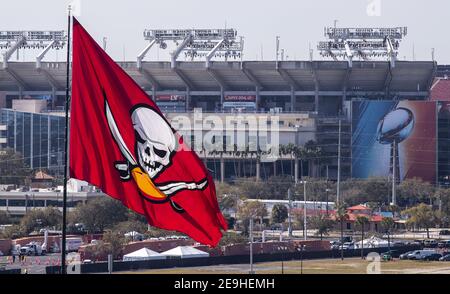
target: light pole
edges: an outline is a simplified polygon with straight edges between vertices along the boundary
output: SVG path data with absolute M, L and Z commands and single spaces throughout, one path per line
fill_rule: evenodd
M 250 270 L 249 274 L 254 274 L 253 265 L 253 217 L 251 217 L 250 220 L 250 251 Z
M 326 170 L 326 203 L 327 201 L 326 206 L 326 211 L 327 217 L 329 214 L 329 204 L 328 206 L 329 198 L 329 191 L 330 193 L 329 184 L 329 166 L 327 163 Z
M 330 189 L 327 188 L 326 191 L 326 214 L 328 217 L 329 213 L 329 195 Z
M 307 239 L 307 219 L 306 198 L 306 184 L 307 182 L 303 180 L 303 181 L 299 182 L 302 183 L 304 187 L 304 204 L 303 208 L 304 224 L 304 231 L 303 233 L 305 242 Z
M 303 274 L 303 252 L 305 245 L 301 245 L 300 248 L 300 252 L 301 268 L 301 274 Z
M 341 134 L 342 128 L 341 119 L 339 119 L 339 128 L 338 147 L 338 161 L 337 180 L 336 202 L 339 204 L 340 202 L 340 191 L 341 165 Z
M 292 199 L 291 194 L 292 196 L 291 189 L 290 187 L 288 190 L 289 211 L 288 209 L 288 234 L 289 238 L 292 238 L 292 216 L 291 212 L 292 208 Z

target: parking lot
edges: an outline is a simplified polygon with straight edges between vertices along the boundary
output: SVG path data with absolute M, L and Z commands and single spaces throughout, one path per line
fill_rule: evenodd
M 25 272 L 32 274 L 45 274 L 45 267 L 52 265 L 59 265 L 61 260 L 60 254 L 50 254 L 42 256 L 24 256 L 24 260 L 22 262 L 17 256 L 14 262 L 12 256 L 0 256 L 0 267 L 7 269 L 20 269 Z

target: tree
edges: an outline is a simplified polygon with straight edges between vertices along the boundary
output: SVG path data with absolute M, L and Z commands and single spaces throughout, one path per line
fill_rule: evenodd
M 107 231 L 103 236 L 103 241 L 108 244 L 109 244 L 109 249 L 110 249 L 109 253 L 113 255 L 114 258 L 118 257 L 121 253 L 123 249 L 123 247 L 125 243 L 125 239 L 124 235 L 120 232 L 114 231 Z
M 60 229 L 62 225 L 62 214 L 59 209 L 51 206 L 41 209 L 35 209 L 27 212 L 25 216 L 21 220 L 20 225 L 23 229 L 26 234 L 36 231 L 43 228 L 56 228 Z
M 425 228 L 427 233 L 428 240 L 430 237 L 429 233 L 429 229 L 433 226 L 438 222 L 438 217 L 435 211 L 433 211 L 432 207 L 428 205 L 422 203 L 414 207 L 404 210 L 402 214 L 409 217 L 406 224 L 417 226 L 421 228 Z
M 370 202 L 375 202 L 381 204 L 387 202 L 390 192 L 391 185 L 388 178 L 370 178 L 363 182 L 362 189 L 363 193 L 365 197 L 361 203 Z
M 225 232 L 219 243 L 219 246 L 224 246 L 234 244 L 242 244 L 247 243 L 248 239 L 243 236 L 243 235 L 233 232 Z
M 2 231 L 0 233 L 0 238 L 9 239 L 15 239 L 20 238 L 26 236 L 26 234 L 23 227 L 19 225 L 13 225 L 7 227 Z
M 112 254 L 114 259 L 118 258 L 121 254 L 125 243 L 125 237 L 120 233 L 111 231 L 107 231 L 103 236 L 102 240 L 98 241 L 98 243 L 94 245 L 86 247 L 87 253 L 93 256 L 97 260 L 105 258 L 107 255 Z
M 113 228 L 114 232 L 119 232 L 123 234 L 134 231 L 140 233 L 144 234 L 147 230 L 147 225 L 141 222 L 132 220 L 128 220 L 116 224 Z
M 343 246 L 343 239 L 344 225 L 344 221 L 348 220 L 349 217 L 347 213 L 347 209 L 345 205 L 345 204 L 338 203 L 336 209 L 336 218 L 338 222 L 339 220 L 340 225 L 341 245 L 341 257 L 342 261 L 344 259 Z
M 364 247 L 363 243 L 364 237 L 364 230 L 367 223 L 369 223 L 369 219 L 365 216 L 361 215 L 362 216 L 357 216 L 356 220 L 356 224 L 360 226 L 361 230 L 361 257 L 363 260 L 364 256 Z
M 333 228 L 334 222 L 333 220 L 332 220 L 327 216 L 323 214 L 319 214 L 319 215 L 311 217 L 309 221 L 313 229 L 317 230 L 315 234 L 319 235 L 321 240 L 323 240 L 323 235 L 328 235 L 329 231 Z
M 303 210 L 301 209 L 292 209 L 292 212 L 294 224 L 296 224 L 298 227 L 299 228 L 303 230 L 304 228 L 304 217 Z
M 23 156 L 19 153 L 10 148 L 0 150 L 0 175 L 2 175 L 0 178 L 0 184 L 7 184 L 22 185 L 26 184 L 30 177 L 31 173 L 31 169 L 25 164 Z
M 413 179 L 407 179 L 402 182 L 398 187 L 397 194 L 397 199 L 400 206 L 411 206 L 415 205 L 419 203 L 429 203 L 431 206 L 435 190 L 431 184 L 420 179 L 415 178 Z
M 87 203 L 78 205 L 75 210 L 72 218 L 78 222 L 82 223 L 87 231 L 91 233 L 98 232 L 102 232 L 108 228 L 112 228 L 119 223 L 127 220 L 128 216 L 128 209 L 119 201 L 109 197 L 100 197 L 87 201 Z
M 284 222 L 285 222 L 288 217 L 288 210 L 286 206 L 282 204 L 275 204 L 272 209 L 271 218 L 271 222 L 274 224 L 280 224 Z
M 146 234 L 145 234 L 147 238 L 156 238 L 170 236 L 185 236 L 185 235 L 176 231 L 170 231 L 162 229 L 155 227 L 150 227 Z
M 234 209 L 236 209 L 237 204 L 239 199 L 240 199 L 241 192 L 238 186 L 225 183 L 219 183 L 217 184 L 216 185 L 216 193 L 219 206 L 221 210 Z
M 11 223 L 11 219 L 8 213 L 3 211 L 0 211 L 0 225 L 10 224 Z
M 395 227 L 395 223 L 393 218 L 384 217 L 382 220 L 381 225 L 386 234 L 387 234 L 388 238 L 388 245 L 390 251 L 390 236 Z
M 264 204 L 264 203 L 257 201 L 244 201 L 239 207 L 237 213 L 237 218 L 242 222 L 244 234 L 248 235 L 248 226 L 250 219 L 255 218 L 260 219 L 260 223 L 262 228 L 263 218 L 268 215 L 267 214 L 267 210 Z
M 450 226 L 450 189 L 446 189 L 440 188 L 441 189 L 437 189 L 435 193 L 434 198 L 438 200 L 441 214 L 441 226 L 446 227 Z
M 249 199 L 287 199 L 287 192 L 290 187 L 294 184 L 292 177 L 284 176 L 276 176 L 274 177 L 269 177 L 266 181 L 262 182 L 252 178 L 244 178 L 235 180 L 237 188 L 238 193 L 243 196 Z
M 302 178 L 307 182 L 306 187 L 306 194 L 309 201 L 326 201 L 327 197 L 328 192 L 328 200 L 332 199 L 332 197 L 336 192 L 334 184 L 321 179 L 306 177 Z M 304 189 L 303 185 L 296 185 L 294 189 L 294 195 L 293 199 L 298 200 L 303 200 L 304 193 Z M 327 193 L 327 189 L 329 190 Z

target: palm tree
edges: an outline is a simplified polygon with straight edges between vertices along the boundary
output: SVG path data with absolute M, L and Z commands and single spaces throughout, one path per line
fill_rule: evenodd
M 349 218 L 345 204 L 342 204 L 338 203 L 336 209 L 336 218 L 340 223 L 341 247 L 341 260 L 345 259 L 344 258 L 343 245 L 344 235 L 343 237 L 344 227 L 344 221 L 348 220 Z
M 390 252 L 390 235 L 391 231 L 394 227 L 395 223 L 393 219 L 394 218 L 385 217 L 384 219 L 383 217 L 381 224 L 385 231 L 388 237 L 388 246 Z
M 356 224 L 360 225 L 361 229 L 361 257 L 363 260 L 364 256 L 364 246 L 363 242 L 364 238 L 364 229 L 366 224 L 369 223 L 369 219 L 365 216 L 364 216 L 360 215 L 362 216 L 357 216 L 356 220 Z

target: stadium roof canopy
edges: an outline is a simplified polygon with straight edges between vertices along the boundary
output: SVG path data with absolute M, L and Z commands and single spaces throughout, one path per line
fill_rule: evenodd
M 276 91 L 297 91 L 306 93 L 315 91 L 326 92 L 366 92 L 415 93 L 428 91 L 438 68 L 435 62 L 415 61 L 397 61 L 395 67 L 391 68 L 389 62 L 379 61 L 354 61 L 351 69 L 346 61 L 283 61 L 279 62 L 271 61 L 253 61 L 231 62 L 212 62 L 207 68 L 204 62 L 177 62 L 177 66 L 173 69 L 170 62 L 142 62 L 142 68 L 138 68 L 135 62 L 119 62 L 120 66 L 125 69 L 140 86 L 146 90 L 169 91 L 223 91 Z M 65 89 L 65 77 L 66 67 L 65 62 L 43 62 L 38 69 L 35 62 L 9 62 L 7 68 L 0 68 L 0 91 L 61 91 Z

